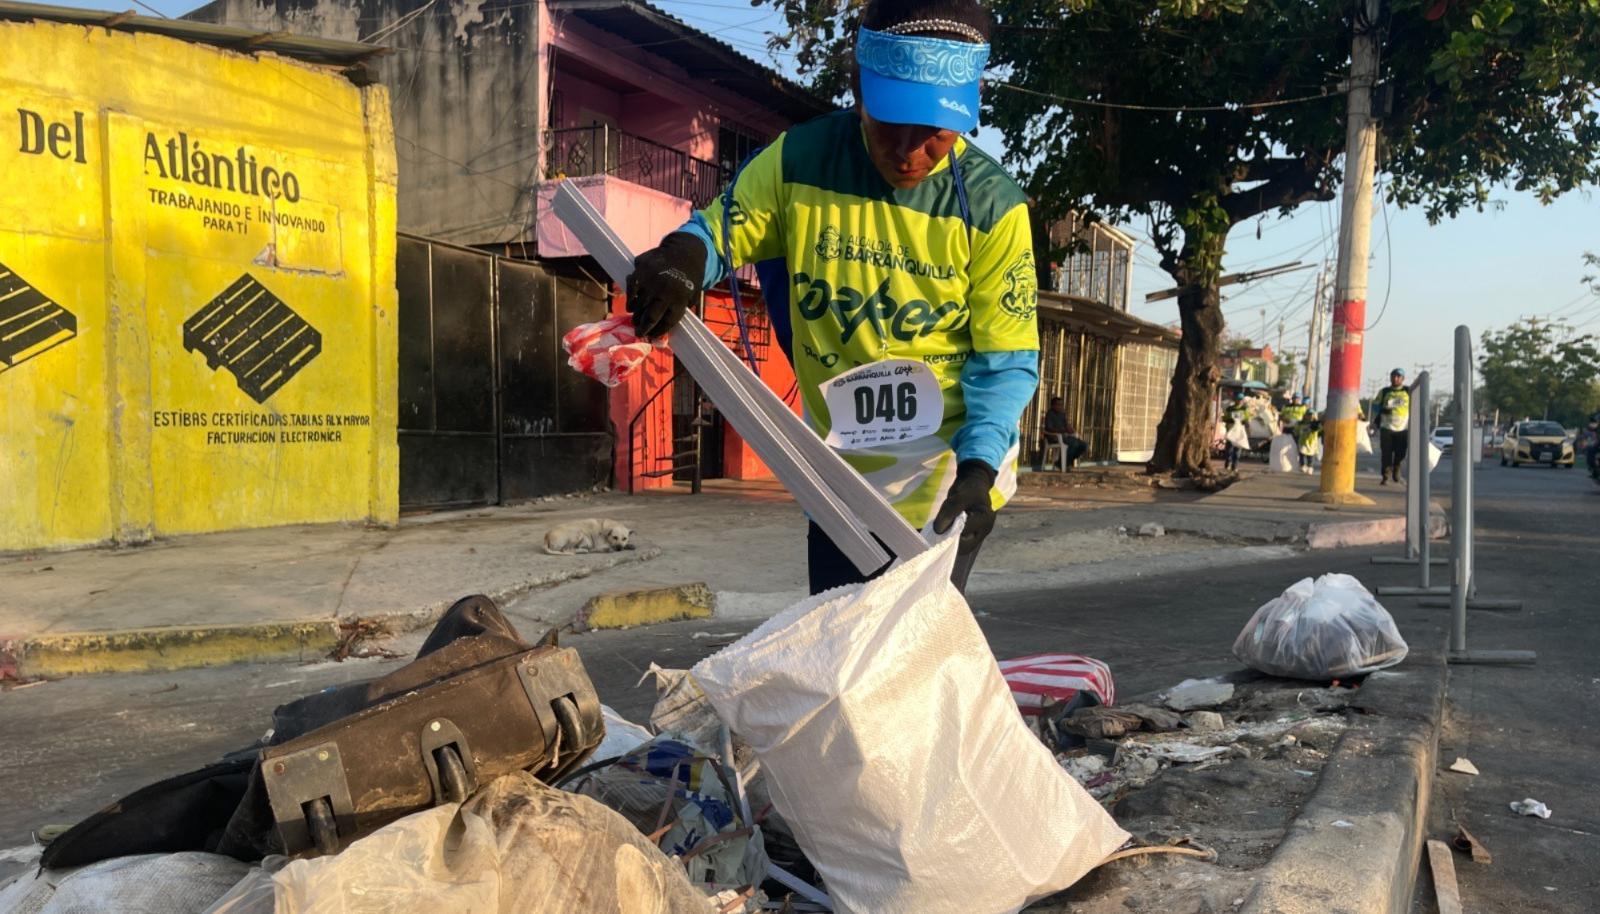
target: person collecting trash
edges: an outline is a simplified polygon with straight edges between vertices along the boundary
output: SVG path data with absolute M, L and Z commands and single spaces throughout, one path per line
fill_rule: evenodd
M 1283 408 L 1279 413 L 1281 431 L 1285 433 L 1294 434 L 1294 430 L 1308 411 L 1308 407 L 1304 403 L 1299 393 L 1292 395 L 1290 403 Z
M 1320 442 L 1320 416 L 1303 406 L 1293 427 L 1299 458 L 1299 469 L 1304 474 L 1309 475 L 1313 474 L 1313 461 L 1317 454 Z
M 1252 410 L 1247 402 L 1244 389 L 1235 390 L 1233 401 L 1225 407 L 1223 413 L 1225 432 L 1224 464 L 1226 469 L 1233 470 L 1237 469 L 1241 447 L 1228 437 L 1228 433 L 1239 434 L 1233 431 L 1236 427 L 1245 429 L 1247 434 L 1248 424 Z
M 1391 480 L 1400 482 L 1400 466 L 1406 459 L 1408 447 L 1407 431 L 1409 424 L 1410 392 L 1405 386 L 1405 372 L 1399 368 L 1394 368 L 1389 375 L 1390 386 L 1380 391 L 1373 401 L 1374 412 L 1373 422 L 1380 434 L 1381 472 L 1380 485 L 1385 485 Z
M 1016 485 L 1019 419 L 1038 387 L 1037 277 L 1025 194 L 999 164 L 962 138 L 977 126 L 981 77 L 989 54 L 991 16 L 974 0 L 869 0 L 855 38 L 854 107 L 792 127 L 740 167 L 715 201 L 637 259 L 626 292 L 637 331 L 652 338 L 667 334 L 707 288 L 741 265 L 755 264 L 775 334 L 796 371 L 807 423 L 873 484 L 910 524 L 943 533 L 965 514 L 952 581 L 963 591 L 979 549 Z M 807 534 L 811 593 L 863 581 L 864 577 L 813 521 Z

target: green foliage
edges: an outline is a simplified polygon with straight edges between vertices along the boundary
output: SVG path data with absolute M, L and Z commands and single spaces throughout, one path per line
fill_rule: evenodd
M 1165 268 L 1180 282 L 1210 285 L 1220 273 L 1222 246 L 1206 242 L 1246 218 L 1334 195 L 1341 176 L 1345 105 L 1337 85 L 1347 76 L 1352 30 L 1376 28 L 1381 44 L 1381 79 L 1392 110 L 1381 121 L 1382 164 L 1395 203 L 1422 206 L 1432 220 L 1486 205 L 1496 184 L 1532 192 L 1544 199 L 1600 179 L 1600 0 L 1451 0 L 1436 21 L 1426 17 L 1438 0 L 1388 0 L 1383 21 L 1368 24 L 1352 15 L 1363 4 L 1346 0 L 990 0 L 997 26 L 984 119 L 1003 133 L 1009 159 L 1050 216 L 1071 208 L 1116 221 L 1148 219 Z M 792 49 L 820 92 L 840 98 L 848 91 L 851 43 L 862 0 L 765 0 L 784 14 L 790 30 L 772 43 Z M 1225 106 L 1211 111 L 1135 110 L 1066 101 L 1062 98 L 1159 108 Z M 1309 101 L 1271 106 L 1274 101 L 1324 94 Z
M 1600 378 L 1600 342 L 1593 334 L 1575 334 L 1567 324 L 1529 319 L 1483 335 L 1479 365 L 1484 385 L 1479 411 L 1499 409 L 1503 419 L 1546 418 L 1574 426 L 1600 406 L 1594 399 L 1596 381 Z
M 1196 417 L 1209 398 L 1177 394 L 1212 386 L 1222 327 L 1217 291 L 1229 229 L 1253 217 L 1335 197 L 1342 177 L 1346 105 L 1341 85 L 1349 76 L 1352 35 L 1361 30 L 1379 41 L 1379 163 L 1391 201 L 1420 208 L 1434 221 L 1489 204 L 1497 186 L 1534 194 L 1543 201 L 1600 179 L 1600 0 L 1386 0 L 1380 21 L 1365 22 L 1362 0 L 987 0 L 997 23 L 982 119 L 1003 133 L 1006 157 L 1047 219 L 1071 210 L 1120 223 L 1145 222 L 1162 267 L 1177 281 L 1186 346 L 1151 466 L 1203 473 L 1206 424 Z M 864 0 L 751 0 L 783 11 L 790 30 L 771 43 L 794 50 L 818 91 L 840 99 L 848 91 L 852 42 Z

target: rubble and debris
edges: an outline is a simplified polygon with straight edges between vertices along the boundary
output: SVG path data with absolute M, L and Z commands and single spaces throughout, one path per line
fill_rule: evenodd
M 1214 707 L 1229 700 L 1234 695 L 1234 685 L 1215 679 L 1186 679 L 1166 692 L 1162 699 L 1164 704 L 1173 710 L 1181 712 Z
M 1198 731 L 1215 731 L 1223 729 L 1224 721 L 1221 715 L 1217 712 L 1201 710 L 1191 712 L 1183 717 L 1185 725 L 1191 730 Z
M 1463 909 L 1456 877 L 1453 858 L 1449 846 L 1439 840 L 1427 840 L 1427 854 L 1434 883 L 1436 904 L 1439 914 L 1462 914 Z
M 1283 594 L 1258 608 L 1232 645 L 1235 657 L 1252 668 L 1270 675 L 1318 681 L 1325 681 L 1367 674 L 1402 662 L 1409 650 L 1389 613 L 1355 577 L 1343 574 L 1326 574 L 1315 579 L 1305 578 L 1290 586 Z
M 1164 526 L 1155 522 L 1148 522 L 1143 524 L 1138 528 L 1137 532 L 1139 536 L 1148 537 L 1160 537 L 1164 536 L 1166 532 Z
M 1492 855 L 1482 843 L 1463 826 L 1458 825 L 1456 834 L 1451 842 L 1455 848 L 1469 853 L 1474 863 L 1486 865 L 1492 863 Z
M 761 883 L 768 866 L 760 828 L 746 817 L 735 786 L 736 775 L 721 757 L 674 738 L 659 736 L 633 750 L 614 763 L 587 774 L 569 785 L 573 791 L 590 797 L 622 815 L 670 857 L 681 860 L 690 875 L 690 881 L 713 889 L 712 894 L 721 889 Z
M 1354 827 L 1353 823 L 1343 819 L 1338 819 L 1330 823 L 1332 826 L 1340 828 L 1352 828 Z
M 1511 811 L 1520 815 L 1538 817 L 1544 819 L 1549 819 L 1553 812 L 1543 803 L 1531 798 L 1527 798 L 1521 801 L 1516 801 L 1509 804 Z
M 1448 767 L 1450 771 L 1476 776 L 1480 774 L 1479 770 L 1475 766 L 1471 761 L 1465 758 L 1459 757 Z

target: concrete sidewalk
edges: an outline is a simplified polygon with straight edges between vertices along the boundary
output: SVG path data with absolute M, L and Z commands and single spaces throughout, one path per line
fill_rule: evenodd
M 0 674 L 27 677 L 202 666 L 276 658 L 313 659 L 354 637 L 403 632 L 428 624 L 454 600 L 472 593 L 489 594 L 527 631 L 569 623 L 595 596 L 612 592 L 703 584 L 714 596 L 720 618 L 760 618 L 777 611 L 805 594 L 805 517 L 776 483 L 711 483 L 700 497 L 668 489 L 634 497 L 612 494 L 546 500 L 531 504 L 409 517 L 392 529 L 326 524 L 171 538 L 145 547 L 0 556 Z M 1386 525 L 1390 541 L 1399 541 L 1401 494 L 1387 491 L 1377 507 L 1330 512 L 1296 500 L 1314 478 L 1259 474 L 1211 496 L 1157 490 L 1141 483 L 1065 487 L 1029 481 L 1002 517 L 973 577 L 974 594 L 1057 587 L 1154 573 L 1287 557 L 1330 522 Z M 543 533 L 556 524 L 583 517 L 612 517 L 634 528 L 636 549 L 599 555 L 551 556 L 542 552 Z M 1161 527 L 1162 536 L 1137 535 L 1149 523 Z M 648 613 L 622 616 L 633 621 L 651 621 Z

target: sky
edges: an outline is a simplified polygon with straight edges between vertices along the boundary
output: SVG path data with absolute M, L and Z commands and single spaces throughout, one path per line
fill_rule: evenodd
M 1448 375 L 1452 363 L 1454 327 L 1465 323 L 1476 338 L 1485 330 L 1505 326 L 1523 317 L 1566 318 L 1579 330 L 1600 334 L 1600 300 L 1583 286 L 1585 250 L 1600 253 L 1600 194 L 1575 192 L 1546 207 L 1531 196 L 1502 190 L 1495 194 L 1499 206 L 1430 226 L 1421 212 L 1374 205 L 1363 388 L 1379 385 L 1391 368 L 1429 369 L 1438 377 Z M 1338 203 L 1302 205 L 1286 218 L 1271 216 L 1234 227 L 1224 261 L 1224 272 L 1237 272 L 1297 261 L 1328 266 L 1330 277 L 1336 256 Z M 1225 289 L 1223 308 L 1230 332 L 1276 345 L 1281 320 L 1284 347 L 1305 350 L 1316 268 Z M 769 7 L 753 8 L 740 0 L 651 0 L 674 15 L 717 36 L 753 58 L 794 75 L 792 58 L 772 56 L 765 47 L 766 34 L 782 28 L 781 18 Z M 1157 255 L 1146 239 L 1146 225 L 1133 224 L 1120 227 L 1142 241 L 1136 249 L 1130 310 L 1139 317 L 1160 323 L 1176 322 L 1175 301 L 1144 302 L 1145 293 L 1171 287 L 1171 279 L 1156 265 Z M 68 5 L 107 8 L 143 2 L 172 17 L 199 5 L 191 0 L 54 0 Z M 982 130 L 976 143 L 998 157 L 1004 152 L 997 131 Z

